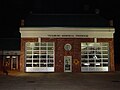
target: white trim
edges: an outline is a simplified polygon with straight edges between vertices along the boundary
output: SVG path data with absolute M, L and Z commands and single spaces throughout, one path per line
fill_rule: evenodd
M 27 38 L 25 37 L 30 38 L 34 38 L 32 37 L 36 38 L 40 37 L 43 38 L 41 37 L 56 38 L 89 38 L 87 37 L 91 38 L 95 38 L 93 37 L 100 38 L 113 38 L 113 33 L 115 32 L 114 28 L 109 27 L 107 28 L 101 28 L 85 27 L 80 28 L 66 27 L 47 27 L 39 28 L 35 27 L 37 28 L 29 27 L 21 27 L 20 29 L 21 37 L 23 38 Z
M 96 44 L 97 42 L 97 38 L 95 36 L 94 41 Z
M 104 31 L 109 30 L 110 31 L 114 31 L 114 28 L 110 27 L 20 27 L 20 31 L 27 31 L 25 30 L 30 31 L 34 31 L 32 30 L 37 31 L 41 31 L 45 30 L 49 31 L 47 30 L 51 31 L 49 30 L 55 31 L 53 30 L 58 31 L 64 31 L 65 30 L 70 31 L 74 30 L 83 31 L 84 30 L 85 31 L 89 30 L 92 31 L 90 30 L 95 31 Z
M 38 37 L 38 42 L 41 42 L 41 37 Z

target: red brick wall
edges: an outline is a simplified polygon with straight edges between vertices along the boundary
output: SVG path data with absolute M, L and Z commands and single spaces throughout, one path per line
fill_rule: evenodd
M 41 41 L 44 42 L 55 42 L 55 72 L 64 72 L 64 56 L 72 56 L 72 72 L 80 72 L 81 69 L 79 68 L 81 67 L 80 64 L 81 52 L 80 54 L 81 48 L 81 42 L 94 42 L 94 39 L 92 38 L 42 38 Z M 21 50 L 20 65 L 20 70 L 23 71 L 24 71 L 24 59 L 25 51 L 24 53 L 25 49 L 25 42 L 34 42 L 39 40 L 36 38 L 22 38 L 21 41 Z M 109 42 L 110 48 L 110 71 L 115 71 L 114 64 L 114 50 L 113 39 L 100 38 L 96 41 L 101 42 Z M 65 51 L 64 49 L 64 45 L 68 43 L 71 44 L 72 48 L 70 51 Z M 77 61 L 77 63 L 74 62 Z

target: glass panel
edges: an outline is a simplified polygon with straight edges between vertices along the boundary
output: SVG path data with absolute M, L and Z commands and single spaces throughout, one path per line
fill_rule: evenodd
M 46 67 L 46 64 L 40 64 L 41 67 Z
M 90 59 L 92 60 L 89 60 L 89 62 L 93 62 L 94 64 L 95 60 L 94 59 Z
M 39 53 L 38 49 L 37 51 L 33 51 L 33 54 L 39 54 Z
M 81 66 L 85 68 L 81 68 L 81 71 L 86 71 L 84 70 L 89 71 L 93 71 L 100 70 L 98 71 L 102 70 L 100 71 L 104 70 L 100 68 L 108 67 L 109 52 L 109 46 L 108 45 L 110 44 L 106 43 L 81 43 Z M 108 70 L 107 68 L 106 70 Z
M 35 43 L 33 42 L 27 42 L 26 45 L 28 47 L 34 47 L 35 45 Z
M 33 63 L 39 63 L 39 59 L 37 60 L 33 60 Z
M 41 50 L 46 50 L 46 47 L 41 47 Z
M 82 60 L 83 63 L 87 63 L 89 61 L 87 60 Z
M 17 69 L 17 58 L 16 57 L 11 59 L 13 60 L 11 61 L 12 63 L 12 69 Z
M 94 67 L 96 65 L 94 63 L 90 63 L 89 67 Z
M 34 47 L 33 49 L 35 50 L 39 50 L 39 47 Z
M 42 49 L 41 54 L 46 54 L 46 51 L 43 51 Z
M 48 50 L 53 50 L 53 47 L 48 47 Z
M 53 63 L 53 59 L 48 59 L 48 63 Z
M 87 50 L 87 46 L 85 47 L 85 46 L 80 48 L 83 50 Z
M 39 55 L 33 55 L 33 58 L 39 58 Z
M 81 53 L 82 54 L 87 54 L 87 51 L 82 50 Z
M 45 42 L 41 42 L 41 46 L 46 46 L 46 43 Z
M 99 48 L 101 45 L 101 43 L 93 43 L 93 47 L 94 46 Z
M 32 58 L 26 58 L 26 60 L 32 60 Z
M 96 64 L 98 62 L 102 62 L 101 58 L 100 60 L 99 58 L 97 61 L 96 59 Z
M 32 47 L 27 47 L 26 49 L 28 50 L 32 50 Z
M 27 42 L 26 45 L 28 47 L 30 47 L 30 42 Z
M 107 47 L 102 47 L 102 50 L 107 50 L 109 48 Z
M 103 55 L 103 58 L 108 58 L 108 55 Z
M 53 46 L 53 43 L 52 42 L 48 42 L 48 46 Z
M 108 59 L 103 59 L 103 62 L 108 62 Z
M 98 60 L 100 57 L 101 59 L 101 55 L 96 55 Z
M 81 47 L 84 47 L 88 45 L 88 43 L 81 43 Z
M 102 53 L 104 54 L 108 54 L 108 51 L 103 50 Z
M 26 64 L 26 67 L 32 67 L 32 64 Z
M 33 64 L 33 67 L 39 67 L 39 64 L 35 63 L 37 64 Z
M 39 46 L 39 43 L 37 42 L 36 41 L 35 46 Z
M 88 67 L 90 65 L 87 63 L 82 63 L 82 67 Z
M 53 54 L 53 51 L 48 51 L 48 54 Z
M 27 63 L 32 63 L 32 60 L 26 60 Z
M 27 55 L 26 58 L 32 58 L 32 55 Z
M 26 48 L 25 51 L 26 49 L 26 73 L 27 71 L 32 72 L 33 70 L 33 73 L 35 69 L 36 70 L 40 71 L 41 69 L 40 67 L 42 67 L 42 72 L 44 70 L 47 72 L 46 70 L 51 70 L 51 67 L 54 67 L 54 52 L 53 47 L 54 49 L 54 43 L 52 42 L 41 42 L 43 43 L 35 42 L 27 42 L 26 44 Z M 34 66 L 34 69 L 32 69 L 33 68 Z M 29 67 L 28 69 L 27 67 Z M 31 68 L 30 70 L 30 66 Z M 53 68 L 52 70 L 54 70 Z
M 83 55 L 80 57 L 84 58 L 88 58 L 90 56 L 86 55 Z
M 41 55 L 41 59 L 44 58 L 46 58 L 46 55 Z
M 53 55 L 48 55 L 48 58 L 53 58 Z
M 48 67 L 53 67 L 53 64 L 48 64 Z
M 108 67 L 108 64 L 107 63 L 103 63 L 103 67 Z
M 42 59 L 41 62 L 42 63 L 46 63 L 46 59 Z
M 72 72 L 72 56 L 64 56 L 64 72 Z M 76 60 L 78 59 L 74 60 L 76 62 L 79 60 Z
M 96 67 L 102 67 L 101 63 L 96 63 Z
M 101 46 L 108 46 L 110 44 L 106 43 L 101 43 Z
M 32 54 L 32 51 L 27 51 L 26 53 L 28 54 Z

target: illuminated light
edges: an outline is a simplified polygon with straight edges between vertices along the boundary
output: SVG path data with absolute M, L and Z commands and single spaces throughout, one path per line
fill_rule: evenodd
M 12 58 L 16 58 L 16 56 L 12 56 Z
M 6 58 L 10 58 L 10 56 L 6 56 Z
M 100 65 L 100 63 L 96 63 L 96 65 Z
M 89 63 L 84 63 L 84 65 L 88 65 L 87 66 L 91 64 Z

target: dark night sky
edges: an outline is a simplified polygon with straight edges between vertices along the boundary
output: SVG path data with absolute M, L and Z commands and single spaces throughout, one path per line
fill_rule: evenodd
M 15 18 L 22 15 L 23 16 L 24 16 L 29 12 L 31 11 L 39 13 L 67 13 L 78 14 L 82 12 L 85 8 L 85 7 L 88 8 L 93 9 L 97 8 L 100 9 L 101 13 L 102 14 L 108 16 L 106 17 L 111 17 L 117 13 L 119 13 L 119 8 L 120 6 L 118 2 L 113 2 L 116 0 L 3 0 L 2 3 L 3 3 L 2 6 L 2 11 L 4 15 L 4 16 L 9 17 L 17 15 L 15 16 L 17 17 L 12 17 L 13 19 L 17 19 Z M 84 6 L 87 5 L 89 6 Z
M 101 15 L 108 19 L 113 19 L 115 22 L 117 29 L 118 29 L 119 28 L 120 16 L 120 9 L 119 11 L 120 6 L 118 1 L 116 0 L 2 0 L 0 4 L 1 8 L 0 20 L 1 24 L 0 34 L 0 38 L 7 37 L 7 38 L 12 37 L 18 37 L 19 35 L 15 33 L 17 33 L 19 32 L 20 20 L 23 18 L 27 17 L 27 16 L 30 12 L 34 13 L 45 14 L 75 14 L 90 13 L 94 13 L 95 9 L 99 9 Z M 120 32 L 117 30 L 117 34 L 116 37 L 118 37 Z M 6 33 L 7 31 L 7 35 Z M 3 28 L 5 29 L 2 29 Z
M 17 20 L 21 15 L 21 17 L 25 16 L 31 11 L 39 13 L 65 13 L 69 14 L 70 13 L 74 14 L 78 14 L 82 12 L 85 8 L 85 7 L 88 8 L 93 9 L 97 8 L 100 9 L 101 14 L 105 15 L 105 16 L 110 18 L 118 14 L 119 12 L 119 7 L 120 7 L 119 3 L 115 0 L 3 0 L 1 4 L 2 8 L 2 12 L 3 16 L 4 17 L 8 19 L 11 17 L 11 19 L 15 19 Z M 84 6 L 87 5 L 89 6 Z M 115 1 L 117 2 L 114 2 Z
M 100 10 L 101 17 L 102 16 L 108 19 L 113 19 L 115 22 L 116 23 L 114 24 L 119 23 L 120 20 L 118 20 L 120 17 L 120 9 L 119 11 L 120 6 L 118 2 L 119 1 L 113 0 L 2 0 L 0 4 L 1 8 L 1 15 L 0 19 L 1 23 L 1 27 L 5 28 L 3 29 L 5 30 L 0 30 L 0 32 L 17 32 L 19 31 L 20 21 L 23 18 L 27 17 L 27 16 L 30 12 L 34 13 L 45 14 L 73 14 L 90 13 L 94 13 L 96 8 Z M 118 25 L 120 24 L 117 24 Z

